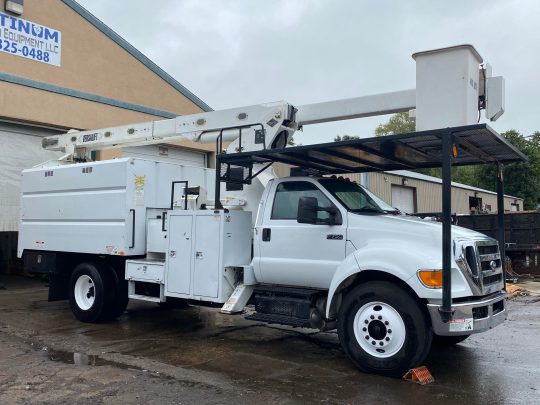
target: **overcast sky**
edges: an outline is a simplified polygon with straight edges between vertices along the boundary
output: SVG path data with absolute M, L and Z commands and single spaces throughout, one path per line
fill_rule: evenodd
M 500 132 L 512 128 L 528 134 L 540 129 L 540 117 L 537 99 L 540 94 L 540 0 L 445 1 L 431 0 L 308 0 L 79 0 L 80 3 L 213 108 L 221 109 L 279 100 L 285 100 L 296 105 L 405 89 L 415 88 L 415 65 L 410 55 L 417 51 L 464 43 L 472 43 L 486 61 L 492 65 L 494 75 L 504 75 L 506 82 L 506 113 L 492 126 Z M 389 117 L 377 117 L 366 119 L 319 125 L 294 136 L 296 141 L 305 144 L 333 140 L 335 135 L 373 136 L 374 128 Z

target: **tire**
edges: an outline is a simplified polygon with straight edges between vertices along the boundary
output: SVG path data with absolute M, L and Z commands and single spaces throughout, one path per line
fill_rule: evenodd
M 434 335 L 433 338 L 433 344 L 439 346 L 452 346 L 464 341 L 465 340 L 472 335 L 445 336 Z
M 93 323 L 110 319 L 116 300 L 116 291 L 114 278 L 110 270 L 107 266 L 101 266 L 96 263 L 86 262 L 78 265 L 74 270 L 71 276 L 69 286 L 69 300 L 71 309 L 75 317 L 82 322 Z
M 359 369 L 365 372 L 394 377 L 401 377 L 410 369 L 420 365 L 430 351 L 433 335 L 431 326 L 418 301 L 401 288 L 389 282 L 379 281 L 373 281 L 358 286 L 348 292 L 343 301 L 338 314 L 338 333 L 341 345 L 346 354 Z

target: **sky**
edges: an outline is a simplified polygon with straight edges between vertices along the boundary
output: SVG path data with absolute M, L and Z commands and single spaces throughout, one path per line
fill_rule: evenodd
M 297 105 L 415 88 L 415 64 L 410 55 L 414 52 L 465 43 L 473 44 L 485 60 L 492 65 L 494 76 L 503 75 L 506 82 L 506 113 L 492 127 L 501 132 L 512 128 L 528 135 L 539 129 L 540 63 L 540 0 L 452 0 L 180 0 L 77 0 L 86 8 L 214 109 L 223 109 L 281 100 Z M 309 126 L 295 135 L 296 143 L 307 144 L 332 141 L 336 135 L 372 136 L 377 125 L 388 120 L 388 115 L 370 118 Z

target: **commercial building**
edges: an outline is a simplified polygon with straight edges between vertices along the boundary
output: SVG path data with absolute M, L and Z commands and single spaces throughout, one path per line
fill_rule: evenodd
M 391 205 L 407 213 L 438 213 L 442 211 L 442 180 L 438 178 L 404 170 L 368 173 L 364 178 L 364 183 L 372 192 Z M 459 183 L 452 182 L 452 212 L 458 214 L 488 213 L 497 211 L 497 196 L 495 192 Z M 504 201 L 505 211 L 523 211 L 523 198 L 505 195 Z M 359 180 L 361 176 L 353 175 L 354 180 Z
M 12 264 L 15 257 L 19 211 L 19 182 L 21 170 L 58 157 L 56 153 L 45 151 L 41 148 L 41 138 L 47 135 L 65 132 L 71 129 L 91 129 L 167 118 L 210 110 L 209 106 L 76 2 L 72 0 L 0 0 L 0 272 L 5 271 Z M 150 156 L 158 160 L 178 161 L 197 166 L 208 166 L 212 161 L 213 145 L 206 146 L 187 142 L 181 142 L 174 145 L 161 145 L 100 152 L 96 159 L 118 156 Z

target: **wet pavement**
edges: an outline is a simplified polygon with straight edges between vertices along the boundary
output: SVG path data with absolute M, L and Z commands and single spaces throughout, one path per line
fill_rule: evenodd
M 9 278 L 2 281 L 7 288 L 0 290 L 0 344 L 5 340 L 26 356 L 39 356 L 39 367 L 56 367 L 64 370 L 99 369 L 117 373 L 123 378 L 145 376 L 141 383 L 125 392 L 121 390 L 108 396 L 108 401 L 130 398 L 131 402 L 148 402 L 148 394 L 159 402 L 214 403 L 235 401 L 239 403 L 267 402 L 272 403 L 417 403 L 518 404 L 540 403 L 540 283 L 531 283 L 525 287 L 534 292 L 528 296 L 519 296 L 509 301 L 509 320 L 492 331 L 474 336 L 452 348 L 434 347 L 425 363 L 435 377 L 435 383 L 425 386 L 378 376 L 364 374 L 356 370 L 341 351 L 336 333 L 316 333 L 312 330 L 267 325 L 245 320 L 242 315 L 220 315 L 217 309 L 191 307 L 184 309 L 165 310 L 151 303 L 131 302 L 126 313 L 115 322 L 94 325 L 80 323 L 73 318 L 67 302 L 47 302 L 47 289 L 43 282 L 18 278 Z M 34 402 L 37 397 L 13 396 L 11 390 L 19 389 L 16 381 L 13 385 L 0 385 L 0 402 L 18 399 Z M 17 366 L 24 358 L 0 351 L 1 367 Z M 44 403 L 52 399 L 47 397 L 47 385 L 43 384 L 38 390 Z M 64 398 L 83 399 L 83 392 L 75 391 Z M 138 391 L 140 395 L 134 397 L 124 396 Z M 107 384 L 113 392 L 115 384 Z M 148 376 L 153 376 L 150 388 Z M 0 384 L 3 374 L 0 368 Z

